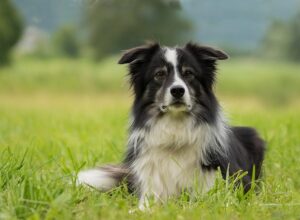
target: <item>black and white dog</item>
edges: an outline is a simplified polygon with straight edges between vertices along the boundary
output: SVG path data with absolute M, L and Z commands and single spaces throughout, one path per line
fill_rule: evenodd
M 194 192 L 207 192 L 214 184 L 217 169 L 220 168 L 223 177 L 232 176 L 241 170 L 247 173 L 241 181 L 246 192 L 251 188 L 251 178 L 259 179 L 264 153 L 264 143 L 253 128 L 245 127 L 232 127 L 228 125 L 213 91 L 213 87 L 216 76 L 216 61 L 229 58 L 224 52 L 210 47 L 189 43 L 182 47 L 169 48 L 153 43 L 131 49 L 125 52 L 118 64 L 129 64 L 129 74 L 135 97 L 132 112 L 132 121 L 130 129 L 127 150 L 123 163 L 119 165 L 110 165 L 80 172 L 78 176 L 79 183 L 86 184 L 99 190 L 106 191 L 116 186 L 125 179 L 130 189 L 137 193 L 140 199 L 139 209 L 144 209 L 148 204 L 148 198 L 152 197 L 157 201 L 166 201 L 169 197 L 178 195 L 184 190 Z

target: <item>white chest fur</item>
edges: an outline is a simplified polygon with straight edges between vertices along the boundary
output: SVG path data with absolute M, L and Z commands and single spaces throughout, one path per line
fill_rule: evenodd
M 133 143 L 137 143 L 136 139 L 142 140 L 140 144 L 143 146 L 133 146 L 139 149 L 139 155 L 131 167 L 138 182 L 140 189 L 142 199 L 147 196 L 153 195 L 157 199 L 164 200 L 171 196 L 177 195 L 185 189 L 196 191 L 207 191 L 213 185 L 215 176 L 213 171 L 203 171 L 200 165 L 205 159 L 204 153 L 206 149 L 214 139 L 213 129 L 207 125 L 199 126 L 195 126 L 192 118 L 177 118 L 175 119 L 170 117 L 161 118 L 150 126 L 149 130 L 140 130 L 133 132 L 129 140 Z

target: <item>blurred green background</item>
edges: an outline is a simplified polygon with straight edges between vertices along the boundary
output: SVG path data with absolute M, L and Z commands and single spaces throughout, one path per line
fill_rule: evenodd
M 171 0 L 55 0 L 1 0 L 0 5 L 0 89 L 2 93 L 36 93 L 48 91 L 50 93 L 91 93 L 127 91 L 128 87 L 124 86 L 124 68 L 116 66 L 116 61 L 122 50 L 142 44 L 147 40 L 153 40 L 170 46 L 181 45 L 188 41 L 193 41 L 215 46 L 223 49 L 231 56 L 231 60 L 221 63 L 219 78 L 218 91 L 221 95 L 233 97 L 238 96 L 249 96 L 253 99 L 263 99 L 264 103 L 282 105 L 295 100 L 299 94 L 299 68 L 298 64 L 300 60 L 300 0 L 290 0 L 283 2 L 278 0 L 266 1 L 257 0 L 245 3 L 238 0 L 232 0 L 224 2 L 188 0 L 183 1 Z
M 0 0 L 0 219 L 200 219 L 299 219 L 300 179 L 299 172 L 300 130 L 300 0 L 255 0 L 251 1 L 229 0 L 225 1 L 211 0 L 51 0 Z M 128 214 L 129 209 L 135 208 L 138 200 L 121 187 L 111 193 L 99 193 L 75 186 L 76 173 L 81 169 L 121 160 L 126 142 L 126 132 L 132 96 L 126 81 L 126 67 L 116 64 L 122 50 L 142 44 L 147 40 L 154 40 L 170 46 L 181 45 L 190 40 L 223 48 L 232 58 L 219 63 L 216 91 L 225 111 L 233 125 L 247 125 L 256 127 L 267 142 L 268 148 L 264 165 L 264 176 L 259 194 L 254 193 L 245 197 L 229 191 L 221 181 L 208 196 L 200 197 L 193 203 L 183 198 L 155 208 L 151 215 L 144 213 Z

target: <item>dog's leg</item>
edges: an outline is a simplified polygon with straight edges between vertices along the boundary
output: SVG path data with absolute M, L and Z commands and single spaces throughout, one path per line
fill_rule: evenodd
M 155 203 L 160 202 L 162 203 L 166 201 L 167 200 L 163 198 L 156 193 L 152 192 L 143 192 L 140 197 L 138 206 L 139 210 L 144 211 L 150 210 L 150 201 L 153 201 Z
M 149 198 L 146 194 L 144 195 L 143 195 L 140 197 L 138 206 L 139 210 L 144 211 L 150 208 L 149 202 Z
M 199 183 L 200 187 L 200 192 L 201 194 L 205 194 L 212 189 L 215 183 L 216 175 L 216 171 L 214 170 L 202 170 L 200 177 Z
M 195 178 L 195 180 L 192 186 L 188 188 L 188 193 L 189 191 L 191 201 L 196 201 L 199 196 L 199 195 L 203 195 L 210 191 L 214 186 L 216 177 L 216 172 L 218 171 L 211 169 L 213 170 L 202 170 Z
M 77 183 L 86 185 L 101 191 L 107 191 L 119 185 L 122 180 L 128 175 L 128 169 L 122 165 L 107 165 L 105 166 L 91 169 L 79 172 L 77 180 Z
M 152 179 L 153 178 L 144 180 L 144 182 L 140 183 L 140 186 L 138 187 L 139 191 L 139 203 L 138 207 L 141 211 L 145 211 L 150 210 L 150 202 L 159 203 L 163 203 L 167 201 L 168 197 L 167 189 L 162 186 L 161 182 L 156 182 L 156 185 L 153 181 L 152 183 Z

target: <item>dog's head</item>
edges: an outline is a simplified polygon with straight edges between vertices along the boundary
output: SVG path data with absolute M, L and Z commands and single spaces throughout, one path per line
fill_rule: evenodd
M 185 115 L 191 113 L 195 113 L 203 118 L 208 117 L 210 113 L 217 103 L 212 89 L 215 77 L 216 61 L 229 58 L 223 51 L 215 49 L 211 47 L 189 43 L 182 47 L 176 47 L 172 48 L 166 47 L 162 47 L 156 43 L 151 43 L 139 47 L 133 48 L 125 52 L 119 61 L 119 64 L 129 64 L 129 69 L 130 81 L 135 93 L 135 110 L 141 112 L 155 112 L 159 114 Z

